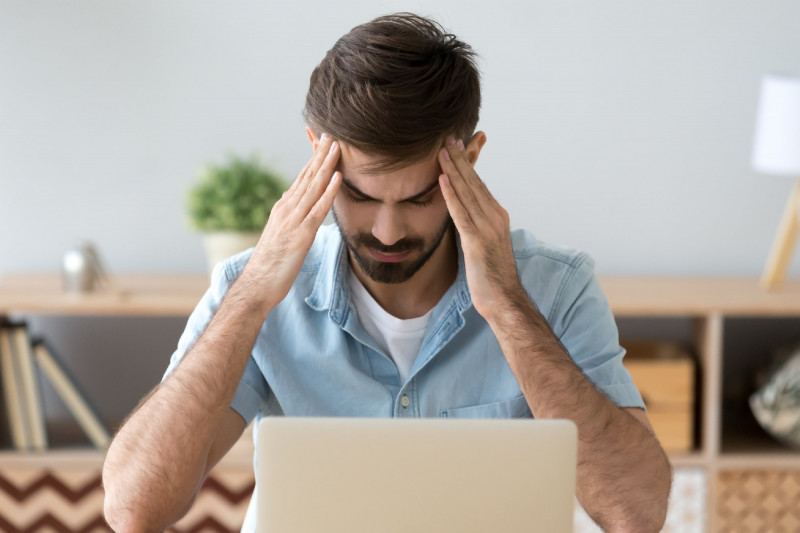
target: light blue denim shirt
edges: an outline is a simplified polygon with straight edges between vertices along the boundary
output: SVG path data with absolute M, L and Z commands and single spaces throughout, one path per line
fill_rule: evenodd
M 231 406 L 247 421 L 269 415 L 310 416 L 500 418 L 531 417 L 531 411 L 489 325 L 472 306 L 460 247 L 457 279 L 435 306 L 416 361 L 407 380 L 402 383 L 396 366 L 360 325 L 349 295 L 347 253 L 336 225 L 321 227 L 296 280 L 286 298 L 270 312 L 259 334 Z M 624 350 L 620 347 L 617 328 L 606 298 L 594 273 L 594 262 L 587 254 L 542 243 L 525 230 L 512 231 L 513 251 L 522 285 L 586 377 L 617 406 L 645 408 L 641 397 L 622 363 Z M 246 265 L 252 250 L 237 255 L 214 267 L 211 285 L 190 317 L 164 378 L 166 378 L 204 330 L 228 290 Z

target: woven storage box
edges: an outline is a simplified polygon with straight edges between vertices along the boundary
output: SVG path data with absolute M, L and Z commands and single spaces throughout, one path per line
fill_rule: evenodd
M 645 402 L 648 417 L 664 449 L 668 452 L 686 452 L 693 448 L 694 390 L 694 361 L 679 344 L 670 342 L 624 342 L 627 353 L 623 363 L 630 373 Z
M 754 532 L 787 533 L 800 531 L 800 471 L 751 470 L 722 472 L 718 473 L 717 522 L 717 531 L 729 533 L 747 533 Z

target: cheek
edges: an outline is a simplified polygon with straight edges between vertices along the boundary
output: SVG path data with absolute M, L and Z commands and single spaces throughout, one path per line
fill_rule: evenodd
M 354 228 L 363 226 L 370 215 L 370 210 L 368 207 L 354 204 L 346 198 L 340 193 L 335 199 L 333 205 L 340 223 L 349 228 Z
M 413 216 L 408 218 L 414 222 L 412 222 L 415 233 L 419 235 L 427 235 L 439 229 L 445 221 L 449 215 L 446 205 L 442 199 L 441 204 L 437 202 L 427 208 L 421 209 L 413 213 Z

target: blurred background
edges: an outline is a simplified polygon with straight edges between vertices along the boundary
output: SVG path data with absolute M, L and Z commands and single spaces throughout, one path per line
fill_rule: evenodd
M 338 37 L 356 25 L 391 11 L 412 11 L 435 18 L 478 52 L 484 87 L 480 127 L 489 137 L 476 168 L 517 226 L 529 229 L 541 240 L 590 252 L 601 276 L 749 277 L 757 284 L 795 179 L 760 174 L 750 166 L 761 78 L 770 73 L 800 75 L 800 3 L 793 0 L 674 0 L 666 3 L 625 0 L 366 1 L 210 0 L 26 0 L 0 0 L 0 277 L 16 273 L 58 273 L 65 253 L 81 240 L 93 241 L 109 273 L 207 274 L 201 235 L 188 225 L 187 195 L 207 165 L 223 163 L 229 154 L 259 157 L 290 181 L 312 154 L 301 115 L 310 73 Z M 689 355 L 723 376 L 703 383 L 688 373 L 688 408 L 696 424 L 687 430 L 689 455 L 677 461 L 685 476 L 675 484 L 678 521 L 701 523 L 704 490 L 738 506 L 748 498 L 728 487 L 750 487 L 750 477 L 717 478 L 712 428 L 699 431 L 701 407 L 725 423 L 747 418 L 754 427 L 747 403 L 756 370 L 765 366 L 774 348 L 798 338 L 797 317 L 725 317 L 712 315 L 698 321 L 690 316 L 622 318 L 619 330 L 630 339 L 676 339 L 703 352 Z M 186 317 L 40 316 L 25 316 L 34 335 L 45 336 L 112 432 L 147 391 L 159 382 L 185 324 Z M 755 478 L 790 495 L 777 514 L 800 525 L 800 469 L 795 456 L 761 437 L 756 453 L 727 465 L 756 465 Z M 47 381 L 42 380 L 50 448 L 90 444 Z M 781 468 L 788 463 L 771 461 L 771 452 L 794 465 L 796 473 L 762 473 L 759 468 Z M 12 448 L 8 428 L 0 415 L 0 450 Z M 725 405 L 690 403 L 718 397 L 721 386 Z M 800 276 L 800 262 L 795 254 L 788 276 Z M 245 453 L 242 465 L 247 484 L 253 475 Z M 744 523 L 738 509 L 729 515 L 734 524 Z M 98 488 L 99 455 L 91 463 Z M 713 366 L 725 347 L 725 367 Z M 725 435 L 722 450 L 736 450 Z M 9 454 L 12 467 L 25 456 Z M 759 514 L 763 492 L 752 506 Z M 672 531 L 701 531 L 680 526 Z
M 510 213 L 513 226 L 527 228 L 542 240 L 583 249 L 595 257 L 599 275 L 758 276 L 763 268 L 793 180 L 756 174 L 750 163 L 760 78 L 770 72 L 800 73 L 800 3 L 784 0 L 761 3 L 739 0 L 636 2 L 632 0 L 586 0 L 389 2 L 372 0 L 340 2 L 137 0 L 63 2 L 54 0 L 0 1 L 0 273 L 58 271 L 63 253 L 83 238 L 94 241 L 110 272 L 203 273 L 206 267 L 200 236 L 187 225 L 186 195 L 207 163 L 221 162 L 228 153 L 256 154 L 291 179 L 311 155 L 301 115 L 310 72 L 341 34 L 379 14 L 405 9 L 433 17 L 478 51 L 483 79 L 483 106 L 479 126 L 489 137 L 476 169 Z M 32 328 L 56 345 L 111 427 L 160 379 L 186 319 L 41 317 L 31 319 Z M 60 415 L 58 403 L 49 402 L 50 416 Z M 800 273 L 796 259 L 789 275 Z

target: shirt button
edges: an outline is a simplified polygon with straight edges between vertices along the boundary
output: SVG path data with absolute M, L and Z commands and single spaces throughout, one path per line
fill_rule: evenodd
M 401 406 L 404 408 L 406 408 L 410 405 L 410 401 L 407 395 L 403 395 L 401 398 Z

